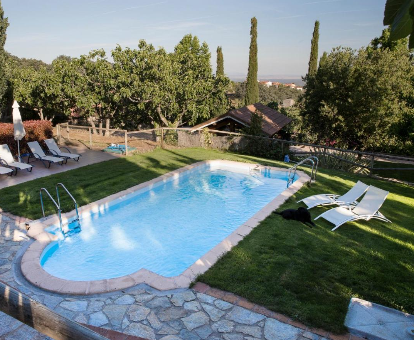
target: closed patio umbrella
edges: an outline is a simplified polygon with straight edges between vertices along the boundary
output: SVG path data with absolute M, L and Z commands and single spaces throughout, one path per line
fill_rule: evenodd
M 20 149 L 19 141 L 20 143 L 20 141 L 26 134 L 19 109 L 19 106 L 16 100 L 15 100 L 12 107 L 13 109 L 12 115 L 13 115 L 14 135 L 14 139 L 17 140 L 18 144 L 18 156 L 19 162 L 21 162 Z

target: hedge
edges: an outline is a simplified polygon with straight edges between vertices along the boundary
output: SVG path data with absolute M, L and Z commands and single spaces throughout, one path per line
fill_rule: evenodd
M 20 148 L 21 154 L 29 152 L 29 149 L 26 142 L 34 141 L 38 141 L 43 146 L 45 146 L 44 139 L 48 139 L 53 137 L 53 129 L 52 122 L 47 120 L 31 120 L 25 121 L 23 123 L 26 133 L 25 137 L 20 141 Z M 7 144 L 9 147 L 13 155 L 17 155 L 18 151 L 17 142 L 14 138 L 14 133 L 13 124 L 9 123 L 0 123 L 0 144 Z

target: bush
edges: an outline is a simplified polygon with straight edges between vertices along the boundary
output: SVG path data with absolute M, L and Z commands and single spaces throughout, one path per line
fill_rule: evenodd
M 26 143 L 32 141 L 37 141 L 44 146 L 44 139 L 53 138 L 53 131 L 52 122 L 45 120 L 33 120 L 23 122 L 24 127 L 26 132 L 26 136 L 20 141 L 20 148 L 21 154 L 29 152 L 29 149 Z M 7 144 L 9 147 L 13 155 L 17 155 L 18 152 L 17 141 L 14 140 L 14 131 L 13 124 L 9 123 L 0 123 L 0 144 Z

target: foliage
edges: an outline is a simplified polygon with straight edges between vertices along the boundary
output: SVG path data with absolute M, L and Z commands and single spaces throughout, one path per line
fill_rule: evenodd
M 202 132 L 201 136 L 202 140 L 202 144 L 204 148 L 210 148 L 212 143 L 212 135 L 209 131 L 207 127 L 203 129 L 202 128 Z
M 251 114 L 251 117 L 250 126 L 244 128 L 243 131 L 245 134 L 255 136 L 263 136 L 262 126 L 263 124 L 263 114 L 256 110 L 255 112 Z
M 318 65 L 317 67 L 318 61 L 318 45 L 319 39 L 319 21 L 315 21 L 314 29 L 311 44 L 311 50 L 309 63 L 308 74 L 310 76 L 314 75 L 317 71 Z
M 250 33 L 251 39 L 249 53 L 249 65 L 248 70 L 246 90 L 245 101 L 245 105 L 256 104 L 259 100 L 259 92 L 257 79 L 258 65 L 257 55 L 258 51 L 257 44 L 257 20 L 254 16 L 251 20 L 251 29 Z
M 414 78 L 414 71 L 407 48 L 391 50 L 387 48 L 353 50 L 348 48 L 336 48 L 327 56 L 326 60 L 319 68 L 315 76 L 306 78 L 305 92 L 301 110 L 304 125 L 308 128 L 309 133 L 314 133 L 316 142 L 334 141 L 338 147 L 365 150 L 409 153 L 413 151 L 414 139 L 414 130 L 409 131 L 404 136 L 400 131 L 403 123 L 414 120 L 413 104 L 414 90 L 412 82 Z
M 7 27 L 9 26 L 8 19 L 4 17 L 4 11 L 0 2 L 0 109 L 1 111 L 5 103 L 4 102 L 4 97 L 6 93 L 8 86 L 8 79 L 6 70 L 6 66 L 7 56 L 4 47 L 6 40 L 7 35 L 6 34 Z
M 383 23 L 391 26 L 390 37 L 390 41 L 396 41 L 400 39 L 405 38 L 410 34 L 409 43 L 409 47 L 414 49 L 414 36 L 412 33 L 414 30 L 414 0 L 387 0 L 385 7 Z
M 224 60 L 222 51 L 222 47 L 220 45 L 217 49 L 217 63 L 216 76 L 224 76 Z
M 20 148 L 22 153 L 28 152 L 27 142 L 32 141 L 37 141 L 43 144 L 44 139 L 48 139 L 53 137 L 53 128 L 51 122 L 47 121 L 34 120 L 32 121 L 24 121 L 23 124 L 26 132 L 26 136 L 20 141 Z M 17 143 L 14 139 L 14 131 L 13 124 L 9 123 L 0 123 L 0 144 L 7 144 L 13 154 L 17 155 Z

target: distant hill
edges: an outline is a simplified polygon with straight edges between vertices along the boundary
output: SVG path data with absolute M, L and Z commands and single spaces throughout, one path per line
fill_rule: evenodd
M 261 81 L 268 81 L 284 83 L 294 83 L 297 85 L 302 86 L 305 84 L 304 83 L 301 78 L 294 79 L 292 78 L 269 78 L 259 77 L 258 80 Z M 246 80 L 246 77 L 233 76 L 229 76 L 229 78 L 233 81 L 238 82 L 242 82 Z

